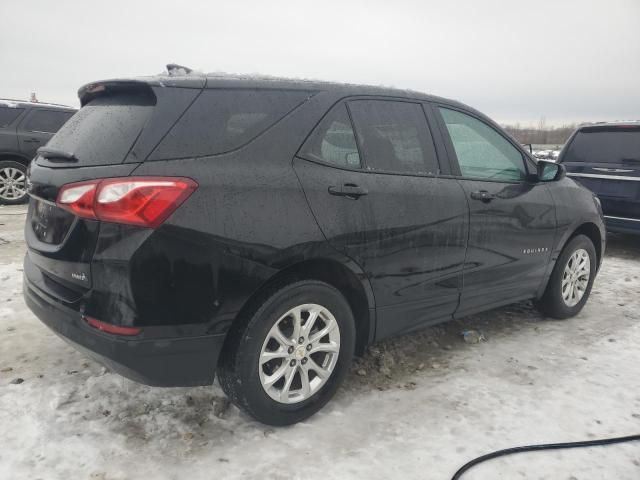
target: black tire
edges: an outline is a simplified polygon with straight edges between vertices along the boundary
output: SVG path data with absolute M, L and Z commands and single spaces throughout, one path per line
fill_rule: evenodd
M 536 304 L 539 310 L 547 316 L 557 319 L 564 319 L 572 317 L 576 315 L 581 311 L 588 299 L 597 271 L 597 257 L 594 245 L 590 239 L 583 235 L 577 235 L 570 240 L 565 246 L 556 263 L 544 293 L 540 300 Z M 582 297 L 578 303 L 572 306 L 568 305 L 563 298 L 562 293 L 562 285 L 563 275 L 568 262 L 572 255 L 579 249 L 585 250 L 589 254 L 590 272 L 587 286 Z
M 305 280 L 289 284 L 274 291 L 244 319 L 243 323 L 230 331 L 218 365 L 218 380 L 223 390 L 234 404 L 262 423 L 277 426 L 290 425 L 308 418 L 319 410 L 333 397 L 348 371 L 353 357 L 355 345 L 355 326 L 352 312 L 348 303 L 338 290 L 323 282 L 312 280 Z M 306 399 L 292 404 L 281 403 L 271 398 L 262 386 L 259 375 L 259 359 L 261 350 L 269 332 L 278 320 L 293 307 L 310 303 L 317 304 L 326 308 L 334 317 L 338 325 L 340 338 L 340 345 L 337 362 L 328 378 L 319 390 Z
M 2 160 L 0 163 L 0 204 L 9 205 L 15 205 L 25 203 L 28 199 L 28 195 L 26 192 L 26 181 L 25 184 L 25 194 L 17 198 L 7 198 L 2 190 L 5 185 L 6 180 L 3 175 L 3 170 L 14 169 L 19 170 L 23 174 L 26 180 L 26 173 L 27 167 L 22 163 L 11 160 Z

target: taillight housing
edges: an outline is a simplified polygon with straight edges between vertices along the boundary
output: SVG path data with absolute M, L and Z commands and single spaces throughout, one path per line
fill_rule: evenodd
M 123 177 L 121 178 L 110 178 L 84 182 L 71 183 L 63 186 L 59 191 L 56 204 L 61 208 L 67 210 L 80 217 L 108 222 L 135 225 L 150 228 L 158 228 L 199 186 L 194 180 L 182 177 Z

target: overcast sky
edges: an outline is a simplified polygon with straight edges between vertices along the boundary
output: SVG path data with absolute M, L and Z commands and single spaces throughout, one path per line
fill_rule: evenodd
M 275 0 L 251 1 L 118 1 L 68 0 L 62 1 L 0 0 L 0 62 L 0 97 L 26 99 L 33 90 L 41 101 L 78 105 L 76 91 L 82 84 L 99 79 L 160 73 L 168 62 L 180 63 L 199 70 L 265 74 L 384 85 L 413 89 L 457 99 L 472 105 L 502 123 L 535 123 L 543 116 L 549 125 L 567 122 L 640 118 L 640 0 L 443 0 L 343 1 L 324 0 L 279 2 Z

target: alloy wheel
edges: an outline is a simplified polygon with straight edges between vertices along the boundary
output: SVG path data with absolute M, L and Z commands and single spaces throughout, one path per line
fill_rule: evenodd
M 7 167 L 0 169 L 0 199 L 8 201 L 13 201 L 18 200 L 25 196 L 27 192 L 26 187 L 26 174 L 19 169 L 12 167 Z
M 262 346 L 258 364 L 260 381 L 265 392 L 275 401 L 286 404 L 298 403 L 311 397 L 326 384 L 336 365 L 340 350 L 340 332 L 338 324 L 332 313 L 325 307 L 315 304 L 304 304 L 292 308 L 278 319 L 268 333 Z
M 562 290 L 562 298 L 567 306 L 572 307 L 578 304 L 586 292 L 590 276 L 590 260 L 589 253 L 584 249 L 578 249 L 569 257 L 563 273 L 561 286 Z

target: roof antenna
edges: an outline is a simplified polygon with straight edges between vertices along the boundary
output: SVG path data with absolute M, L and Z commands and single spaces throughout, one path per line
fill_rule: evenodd
M 192 69 L 185 66 L 180 65 L 172 63 L 166 65 L 166 68 L 169 76 L 187 75 L 192 73 L 193 71 Z

